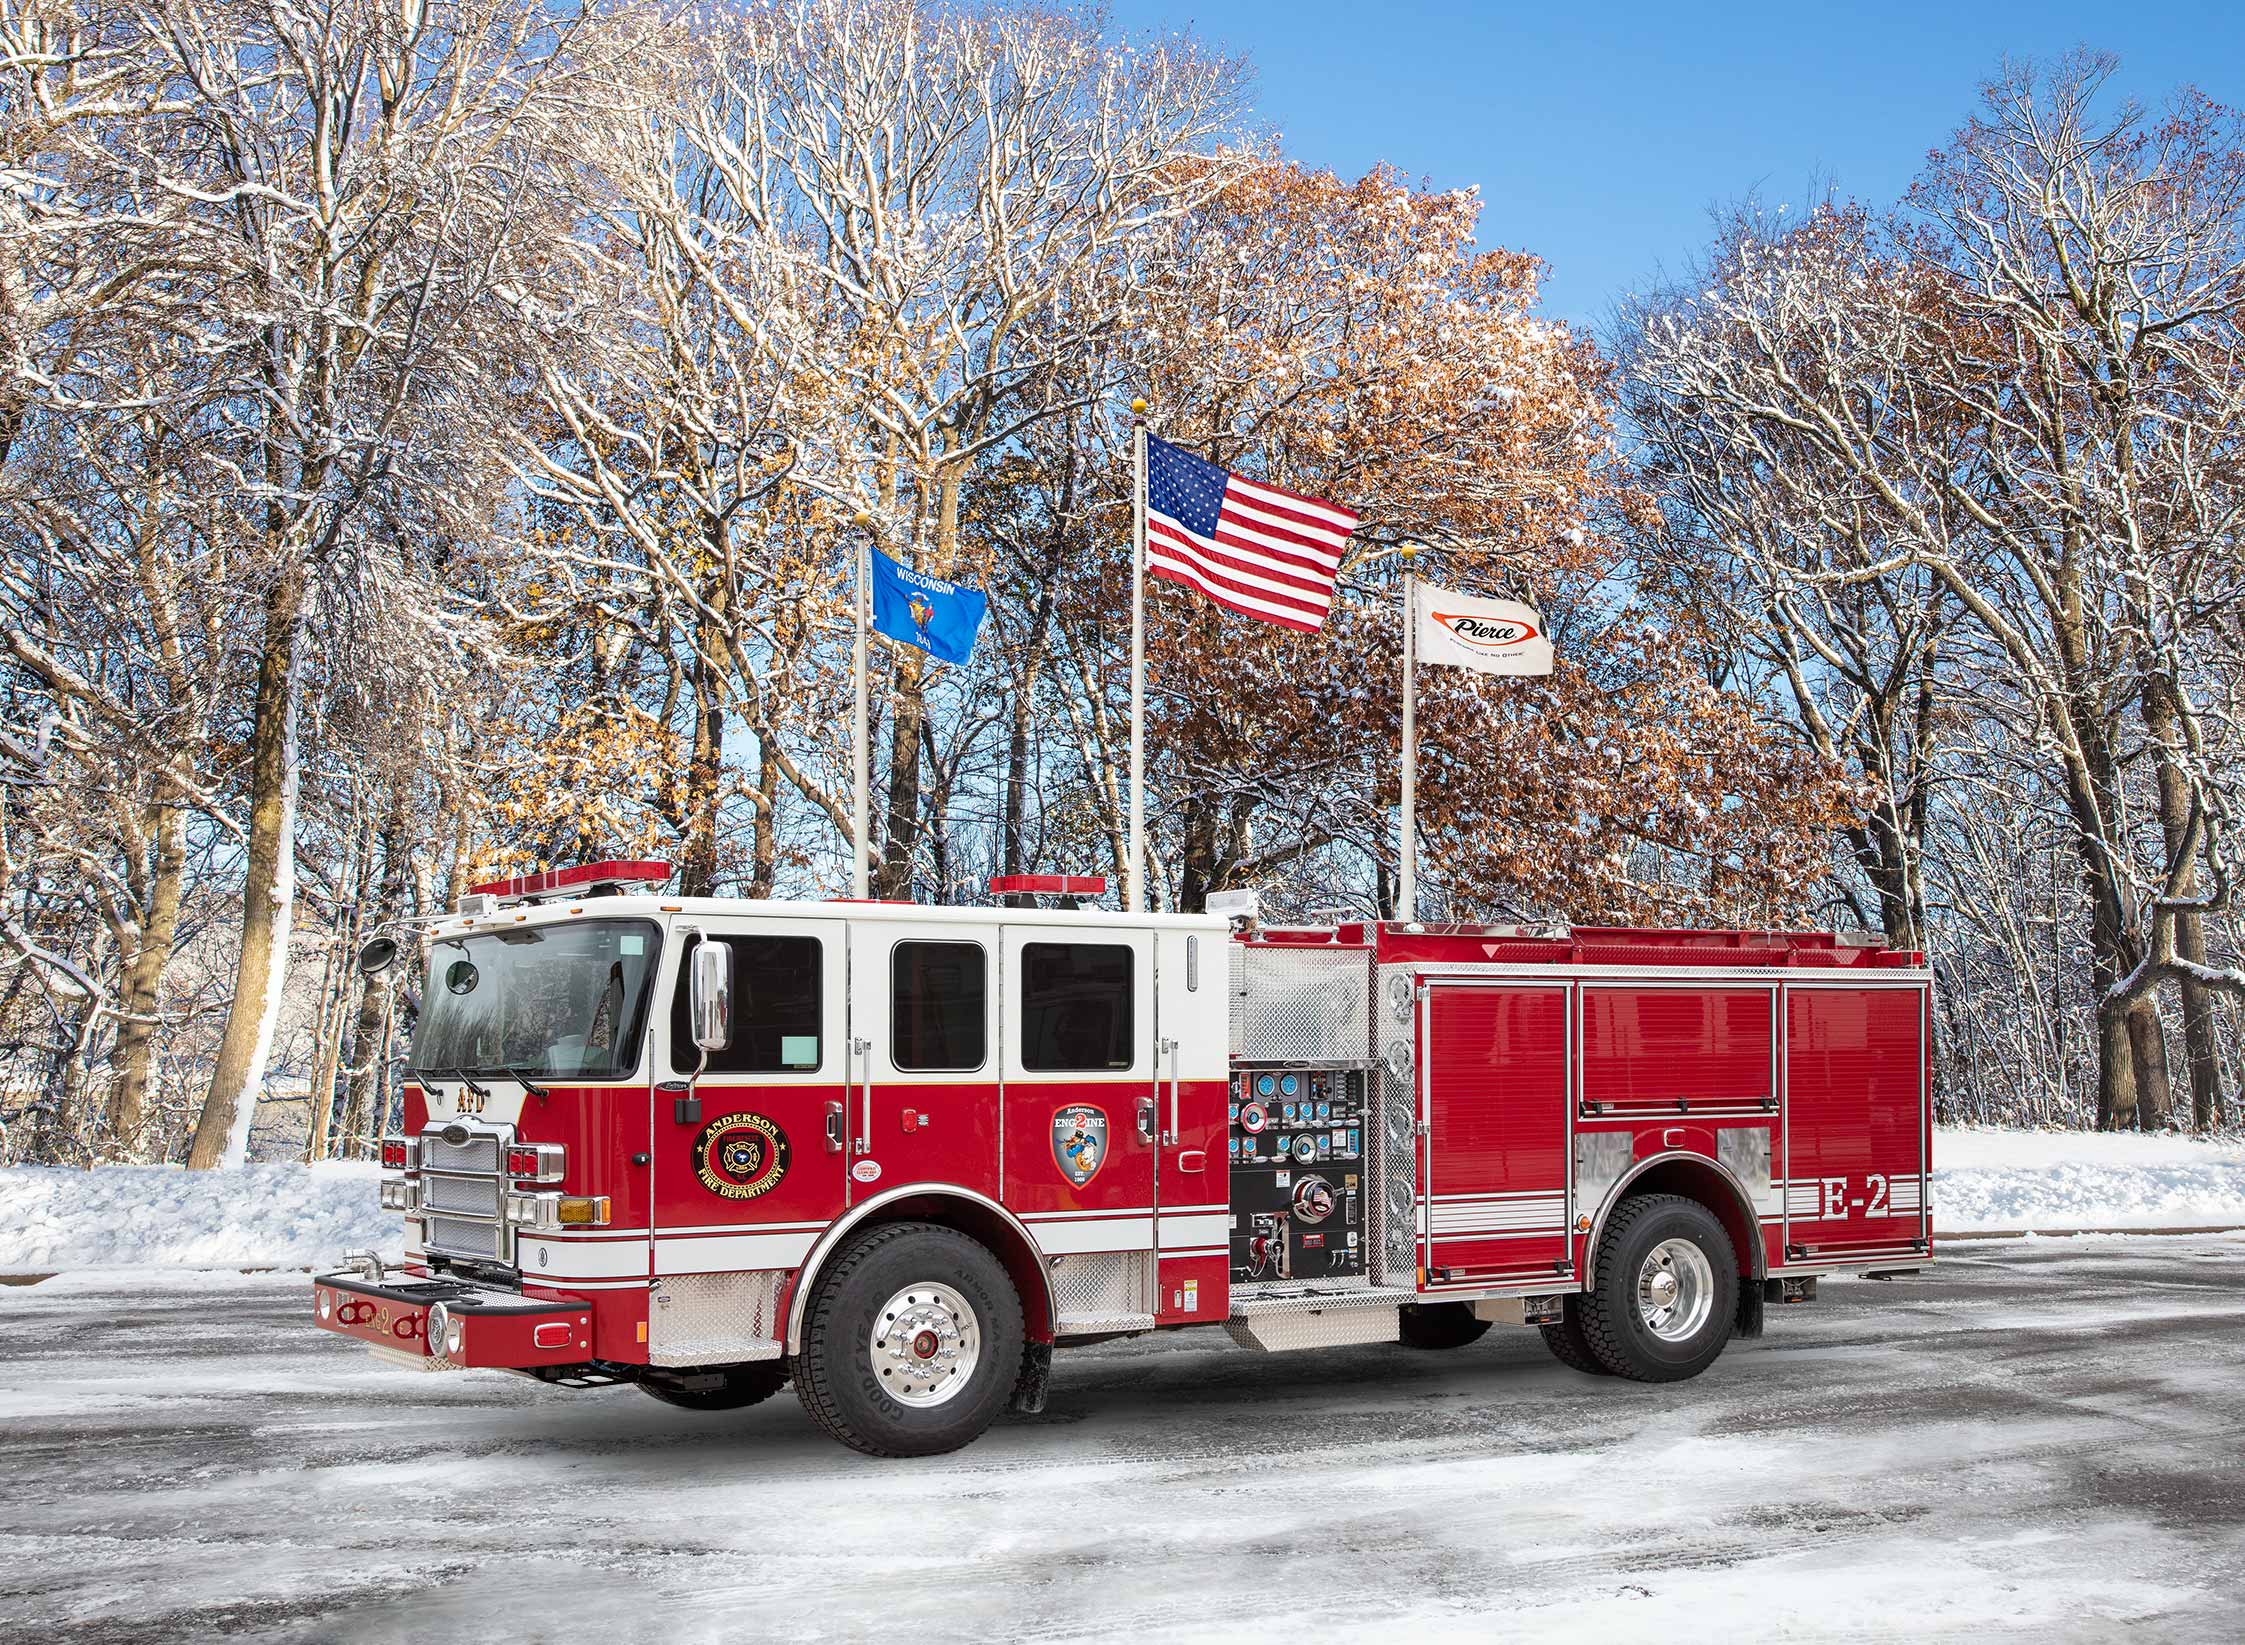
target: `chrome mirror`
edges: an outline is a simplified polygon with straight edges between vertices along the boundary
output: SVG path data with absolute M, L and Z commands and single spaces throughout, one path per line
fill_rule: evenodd
M 695 949 L 691 957 L 690 992 L 690 1014 L 694 1044 L 706 1053 L 728 1048 L 731 1036 L 732 1008 L 732 952 L 728 944 L 706 937 Z

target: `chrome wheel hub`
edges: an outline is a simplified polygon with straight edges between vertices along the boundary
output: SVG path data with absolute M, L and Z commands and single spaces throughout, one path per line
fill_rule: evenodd
M 1713 1308 L 1716 1289 L 1713 1267 L 1698 1246 L 1685 1239 L 1669 1239 L 1654 1247 L 1641 1268 L 1636 1289 L 1641 1319 L 1653 1336 L 1672 1343 L 1690 1340 L 1705 1326 Z
M 937 1406 L 956 1396 L 966 1385 L 980 1359 L 981 1341 L 978 1317 L 963 1295 L 946 1285 L 925 1282 L 897 1292 L 876 1313 L 870 1340 L 870 1360 L 882 1389 L 903 1404 L 918 1408 Z

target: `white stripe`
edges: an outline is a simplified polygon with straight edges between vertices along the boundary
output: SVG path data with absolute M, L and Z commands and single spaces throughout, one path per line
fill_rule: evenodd
M 1153 1248 L 1153 1223 L 1148 1217 L 1087 1221 L 1047 1222 L 1037 1228 L 1036 1237 L 1041 1250 L 1048 1255 L 1074 1254 L 1126 1250 L 1149 1250 Z
M 1251 567 L 1264 564 L 1249 551 L 1225 548 L 1185 532 L 1212 557 L 1203 561 L 1191 547 L 1149 533 L 1148 544 L 1149 561 L 1164 560 L 1194 578 L 1219 578 L 1247 585 L 1246 589 L 1226 587 L 1220 590 L 1220 597 L 1255 603 L 1265 600 L 1305 608 L 1295 614 L 1307 617 L 1330 608 L 1333 596 L 1330 583 L 1322 593 L 1314 587 L 1307 589 Z M 1250 567 L 1223 564 L 1212 556 L 1225 554 L 1248 555 Z
M 647 1275 L 649 1251 L 644 1241 L 619 1242 L 611 1244 L 547 1242 L 544 1236 L 525 1233 L 517 1236 L 518 1258 L 526 1247 L 536 1247 L 540 1260 L 535 1271 L 566 1281 Z M 530 1263 L 524 1263 L 524 1273 L 532 1272 Z
M 1472 1194 L 1437 1194 L 1433 1196 L 1436 1203 L 1465 1203 L 1489 1201 L 1522 1200 L 1540 1200 L 1552 1203 L 1563 1203 L 1564 1195 L 1547 1191 L 1507 1191 L 1496 1193 Z
M 1337 563 L 1320 567 L 1315 551 L 1299 551 L 1314 563 L 1307 566 L 1285 557 L 1291 548 L 1251 528 L 1233 533 L 1249 540 L 1245 543 L 1230 543 L 1196 532 L 1171 517 L 1157 513 L 1152 517 L 1211 555 L 1241 559 L 1274 575 L 1268 579 L 1227 565 L 1212 565 L 1211 569 L 1222 574 L 1240 576 L 1293 598 L 1316 599 L 1315 589 L 1306 590 L 1283 580 L 1290 577 L 1330 586 L 1337 574 Z M 1158 539 L 1173 552 L 1185 552 L 1174 540 L 1149 538 L 1150 544 Z
M 1225 1240 L 1229 1232 L 1229 1214 L 1220 1212 L 1194 1215 L 1174 1215 L 1163 1213 L 1158 1222 L 1160 1246 L 1165 1252 L 1175 1247 L 1190 1246 Z
M 1228 492 L 1235 489 L 1249 493 L 1269 506 L 1285 507 L 1327 521 L 1344 535 L 1352 531 L 1359 517 L 1353 512 L 1320 500 L 1300 498 L 1237 475 L 1229 475 Z
M 1190 1258 L 1223 1257 L 1230 1253 L 1227 1245 L 1183 1250 L 1163 1250 L 1159 1255 L 1159 1260 L 1165 1263 Z
M 657 1275 L 679 1275 L 771 1270 L 797 1266 L 816 1241 L 811 1234 L 745 1234 L 733 1236 L 656 1241 L 654 1267 Z
M 793 1221 L 789 1222 L 769 1222 L 710 1224 L 663 1224 L 655 1231 L 661 1235 L 724 1233 L 820 1232 L 832 1224 L 828 1221 Z
M 1345 533 L 1328 539 L 1321 533 L 1310 544 L 1296 541 L 1282 533 L 1302 529 L 1263 514 L 1251 507 L 1230 503 L 1220 517 L 1220 525 L 1227 536 L 1241 538 L 1279 556 L 1288 557 L 1289 566 L 1308 575 L 1321 570 L 1329 576 L 1337 571 L 1340 561 L 1340 548 L 1347 540 Z M 1235 552 L 1256 552 L 1227 543 L 1223 545 Z
M 1020 1219 L 1026 1223 L 1035 1224 L 1049 1221 L 1112 1218 L 1119 1216 L 1152 1217 L 1155 1208 L 1147 1206 L 1079 1210 L 1020 1213 Z
M 539 1274 L 525 1270 L 522 1276 L 526 1283 L 577 1291 L 610 1290 L 644 1291 L 650 1283 L 645 1277 L 634 1280 L 587 1280 L 563 1278 Z M 533 1298 L 529 1300 L 547 1300 Z

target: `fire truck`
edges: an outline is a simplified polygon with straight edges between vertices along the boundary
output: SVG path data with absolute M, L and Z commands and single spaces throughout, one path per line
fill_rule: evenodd
M 1574 1371 L 1647 1382 L 1689 1378 L 1828 1274 L 1908 1272 L 1929 1260 L 1928 978 L 1922 958 L 1844 934 L 1356 922 L 1301 928 L 1259 924 L 1251 896 L 1210 914 L 1104 912 L 1087 905 L 1104 882 L 1063 876 L 996 879 L 990 907 L 666 898 L 664 864 L 603 862 L 485 885 L 422 935 L 427 960 L 400 1133 L 382 1141 L 382 1204 L 403 1214 L 403 1261 L 361 1253 L 311 1286 L 316 1323 L 417 1371 L 507 1370 L 569 1389 L 624 1384 L 693 1412 L 744 1408 L 792 1384 L 815 1425 L 856 1450 L 885 1457 L 943 1452 L 970 1442 L 1003 1411 L 1042 1409 L 1055 1350 L 1138 1333 L 1214 1324 L 1243 1348 L 1271 1353 L 1389 1342 L 1427 1351 L 1468 1345 L 1496 1324 L 1533 1328 Z M 372 970 L 401 961 L 399 940 L 378 937 L 361 961 Z

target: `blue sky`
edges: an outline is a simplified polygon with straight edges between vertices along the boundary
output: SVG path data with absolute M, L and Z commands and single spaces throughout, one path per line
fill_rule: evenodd
M 2245 103 L 2245 0 L 2128 0 L 2124 3 L 1990 0 L 1658 5 L 1616 0 L 1594 7 L 1263 0 L 1114 0 L 1116 24 L 1132 33 L 1182 28 L 1254 59 L 1256 113 L 1298 159 L 1355 176 L 1382 159 L 1438 186 L 1480 185 L 1483 242 L 1533 251 L 1553 266 L 1544 299 L 1553 315 L 1596 325 L 1612 303 L 1706 241 L 1709 205 L 1758 189 L 1771 203 L 1801 201 L 1820 177 L 1844 195 L 1880 203 L 1893 199 L 1974 104 L 1977 88 L 2006 54 L 2045 57 L 2085 42 L 2121 55 L 2120 88 L 2153 105 L 2186 81 L 2228 103 Z

